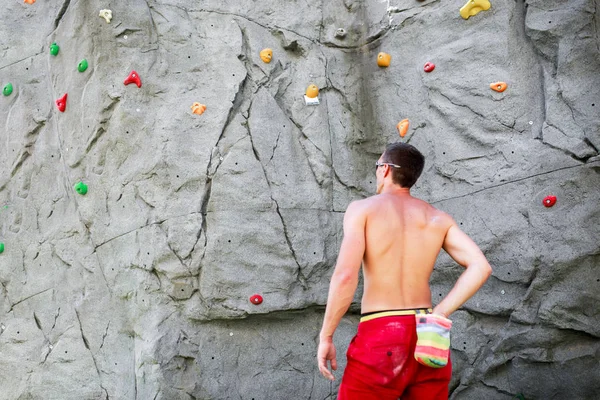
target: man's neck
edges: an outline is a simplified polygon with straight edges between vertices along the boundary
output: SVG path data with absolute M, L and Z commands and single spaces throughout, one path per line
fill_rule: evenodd
M 405 188 L 395 184 L 393 184 L 388 186 L 384 186 L 381 191 L 380 194 L 388 194 L 402 196 L 410 196 L 410 188 Z

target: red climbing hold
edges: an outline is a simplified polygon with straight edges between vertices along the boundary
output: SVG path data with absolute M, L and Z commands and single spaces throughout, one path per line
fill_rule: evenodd
M 550 196 L 546 196 L 543 200 L 543 205 L 548 208 L 554 206 L 557 200 L 557 197 L 552 195 L 548 195 Z
M 56 104 L 60 112 L 64 112 L 66 108 L 67 97 L 67 93 L 65 93 L 62 97 L 56 100 Z
M 256 294 L 252 296 L 251 295 L 250 300 L 253 304 L 258 305 L 262 303 L 263 301 L 263 300 L 262 296 Z
M 142 84 L 138 73 L 137 73 L 134 69 L 124 81 L 124 84 L 127 85 L 129 84 L 134 83 L 140 88 Z
M 435 64 L 434 64 L 430 62 L 426 62 L 424 66 L 424 71 L 428 73 L 433 71 L 435 68 Z

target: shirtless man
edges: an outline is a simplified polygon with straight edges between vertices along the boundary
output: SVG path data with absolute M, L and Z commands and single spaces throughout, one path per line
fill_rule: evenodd
M 357 332 L 348 349 L 348 360 L 337 399 L 383 400 L 412 399 L 448 399 L 448 383 L 451 377 L 451 361 L 444 368 L 433 368 L 418 363 L 413 356 L 417 339 L 415 313 L 431 313 L 447 317 L 475 294 L 491 274 L 491 267 L 477 245 L 460 229 L 449 215 L 410 195 L 410 189 L 423 171 L 424 157 L 415 147 L 402 143 L 396 143 L 388 146 L 376 164 L 377 195 L 351 203 L 346 210 L 343 226 L 344 235 L 335 269 L 332 277 L 317 358 L 320 372 L 328 379 L 335 380 L 328 366 L 328 360 L 333 370 L 337 370 L 336 351 L 333 342 L 333 335 L 341 319 L 348 309 L 357 289 L 361 260 L 363 264 L 364 290 L 361 306 L 362 317 Z M 466 268 L 451 291 L 433 310 L 429 282 L 438 253 L 442 248 L 459 264 Z M 400 311 L 380 313 L 392 310 Z

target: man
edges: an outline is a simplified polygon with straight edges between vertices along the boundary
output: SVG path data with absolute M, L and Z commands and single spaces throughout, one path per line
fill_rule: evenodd
M 333 342 L 333 335 L 342 317 L 349 307 L 356 291 L 361 260 L 363 265 L 364 289 L 361 305 L 362 315 L 357 334 L 349 346 L 347 356 L 348 361 L 339 390 L 338 399 L 382 400 L 413 399 L 447 399 L 451 370 L 450 361 L 445 367 L 435 368 L 418 363 L 414 356 L 417 339 L 415 314 L 424 314 L 450 322 L 447 317 L 475 294 L 491 274 L 491 267 L 477 245 L 461 231 L 451 217 L 423 201 L 411 196 L 410 189 L 423 171 L 424 157 L 415 147 L 402 143 L 390 144 L 376 163 L 377 195 L 351 203 L 346 210 L 343 227 L 344 235 L 334 273 L 332 277 L 318 352 L 318 364 L 321 373 L 330 380 L 335 380 L 327 364 L 328 360 L 333 370 L 337 369 L 336 352 Z M 437 256 L 441 248 L 466 269 L 448 295 L 432 310 L 429 282 Z

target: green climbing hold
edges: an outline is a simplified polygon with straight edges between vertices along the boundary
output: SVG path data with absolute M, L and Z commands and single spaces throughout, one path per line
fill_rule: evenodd
M 13 90 L 13 87 L 11 83 L 9 83 L 4 86 L 3 91 L 4 96 L 8 96 L 12 94 Z
M 88 61 L 85 59 L 83 59 L 79 62 L 78 67 L 78 71 L 80 72 L 84 72 L 88 67 Z
M 82 182 L 78 182 L 74 187 L 75 191 L 81 195 L 85 195 L 87 193 L 88 189 L 87 185 L 86 185 Z
M 60 48 L 55 42 L 51 44 L 50 49 L 50 53 L 51 55 L 56 56 L 59 52 Z
M 0 253 L 3 253 L 4 251 L 4 243 L 0 242 Z

